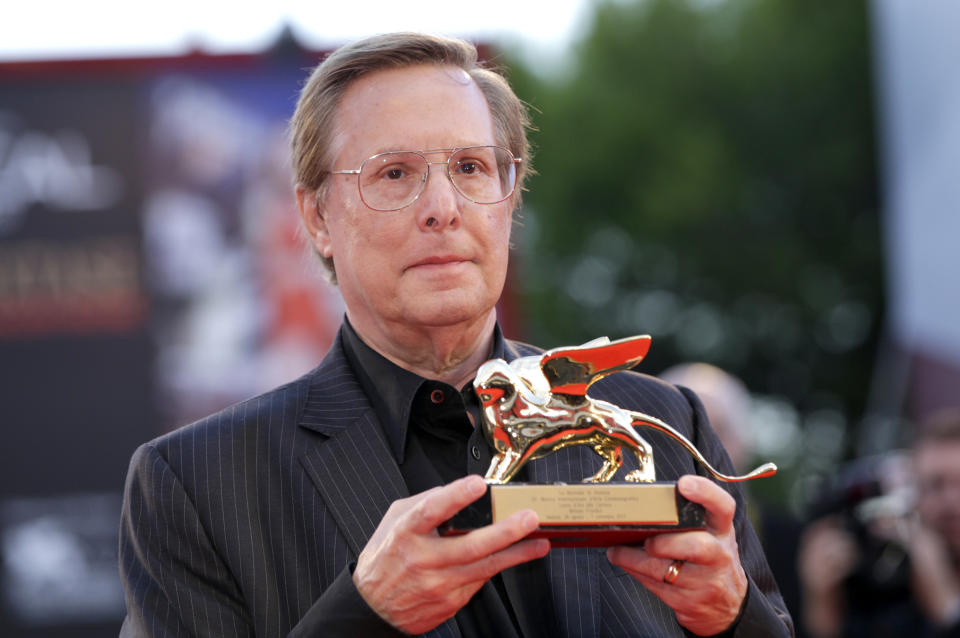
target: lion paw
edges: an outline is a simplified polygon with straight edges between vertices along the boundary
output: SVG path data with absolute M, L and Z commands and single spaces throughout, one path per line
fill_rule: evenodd
M 629 482 L 638 482 L 651 483 L 655 481 L 655 478 L 640 470 L 633 470 L 626 475 L 625 480 Z

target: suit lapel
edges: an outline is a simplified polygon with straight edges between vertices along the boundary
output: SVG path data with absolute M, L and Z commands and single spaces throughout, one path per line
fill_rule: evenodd
M 354 555 L 358 556 L 374 532 L 393 501 L 410 496 L 396 461 L 389 448 L 373 408 L 356 379 L 344 355 L 339 334 L 328 354 L 314 374 L 300 419 L 300 426 L 323 435 L 323 439 L 313 439 L 305 445 L 300 457 L 301 464 L 325 502 Z M 433 638 L 461 638 L 455 620 L 451 618 L 427 634 Z
M 396 462 L 388 447 L 374 410 L 356 380 L 344 356 L 339 336 L 312 379 L 300 421 L 300 426 L 325 435 L 322 439 L 313 438 L 300 455 L 301 463 L 328 506 L 355 555 L 359 554 L 393 501 L 409 495 Z
M 393 501 L 408 496 L 403 479 L 371 411 L 325 442 L 306 451 L 301 458 L 304 467 L 324 499 L 355 555 L 359 555 Z

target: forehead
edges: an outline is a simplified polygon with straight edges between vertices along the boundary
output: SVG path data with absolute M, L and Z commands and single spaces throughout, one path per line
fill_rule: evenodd
M 336 120 L 336 147 L 338 157 L 356 160 L 387 150 L 441 148 L 478 144 L 496 144 L 491 115 L 485 97 L 468 73 L 456 67 L 433 65 L 419 65 L 410 67 L 376 71 L 360 77 L 348 86 L 338 108 Z

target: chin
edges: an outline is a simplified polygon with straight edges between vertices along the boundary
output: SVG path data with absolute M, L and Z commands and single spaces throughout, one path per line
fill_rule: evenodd
M 486 318 L 494 307 L 496 300 L 490 302 L 487 295 L 480 291 L 458 291 L 426 293 L 413 300 L 408 315 L 416 324 L 438 327 L 447 326 Z
M 484 310 L 479 312 L 471 309 L 459 308 L 454 307 L 441 309 L 435 312 L 419 312 L 415 318 L 415 323 L 423 326 L 436 327 L 442 327 L 451 326 L 484 318 L 488 311 Z

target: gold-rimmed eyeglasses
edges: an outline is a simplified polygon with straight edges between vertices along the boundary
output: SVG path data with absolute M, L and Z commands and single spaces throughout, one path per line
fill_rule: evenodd
M 446 167 L 445 173 L 457 192 L 469 201 L 480 204 L 495 204 L 510 198 L 516 186 L 518 165 L 522 160 L 513 156 L 508 149 L 498 146 L 473 146 L 460 148 L 411 151 L 393 151 L 376 154 L 363 161 L 360 168 L 351 170 L 333 170 L 331 174 L 357 174 L 359 192 L 362 200 L 370 209 L 383 212 L 395 211 L 410 205 L 420 197 L 429 179 L 429 165 L 441 165 Z M 445 162 L 430 162 L 426 155 L 449 154 Z

